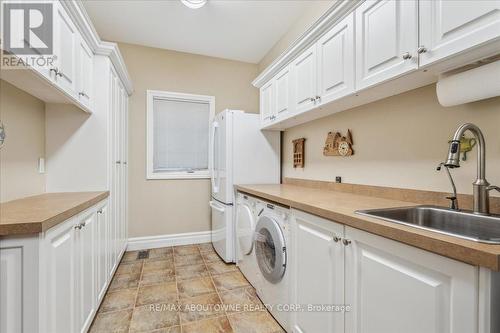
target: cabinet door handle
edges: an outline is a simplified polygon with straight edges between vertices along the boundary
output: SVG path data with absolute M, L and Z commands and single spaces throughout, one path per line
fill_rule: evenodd
M 343 239 L 339 238 L 341 237 L 335 236 L 333 237 L 333 241 L 337 243 L 341 241 Z
M 403 54 L 402 57 L 404 60 L 408 60 L 412 58 L 412 55 L 408 52 L 407 52 Z
M 79 230 L 81 230 L 83 226 L 80 224 L 78 224 L 74 226 L 74 229 Z
M 121 161 L 117 161 L 114 163 L 118 164 L 121 164 Z
M 315 97 L 311 97 L 308 99 L 312 102 L 315 102 L 316 100 L 316 98 Z
M 88 98 L 90 97 L 86 94 L 86 93 L 82 91 L 83 92 L 79 92 L 79 96 L 83 97 L 84 96 Z
M 343 239 L 342 242 L 344 246 L 349 246 L 347 245 L 351 244 L 351 240 L 345 239 Z
M 63 72 L 58 70 L 57 69 L 56 75 L 60 77 L 64 76 L 63 75 Z
M 97 214 L 102 214 L 103 212 L 103 210 L 101 209 L 97 211 Z
M 426 53 L 428 51 L 426 47 L 422 45 L 418 47 L 417 52 L 419 54 Z

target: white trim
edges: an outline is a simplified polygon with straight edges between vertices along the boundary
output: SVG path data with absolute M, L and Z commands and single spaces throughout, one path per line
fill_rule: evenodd
M 334 3 L 317 21 L 313 23 L 309 29 L 300 36 L 277 58 L 263 71 L 258 76 L 252 83 L 253 86 L 260 88 L 285 67 L 297 56 L 303 51 L 312 45 L 325 33 L 338 22 L 342 20 L 347 15 L 355 8 L 365 0 L 341 0 Z
M 147 113 L 146 126 L 146 138 L 147 142 L 146 163 L 146 180 L 185 179 L 210 179 L 210 165 L 204 170 L 195 171 L 191 173 L 185 172 L 153 172 L 153 158 L 154 154 L 153 145 L 154 142 L 153 131 L 154 126 L 153 121 L 153 100 L 158 97 L 170 100 L 192 101 L 208 103 L 209 107 L 209 122 L 206 126 L 210 127 L 210 123 L 214 117 L 215 109 L 215 96 L 190 94 L 184 93 L 172 92 L 153 90 L 146 90 L 146 99 L 147 103 L 146 108 Z M 208 150 L 210 150 L 210 138 L 207 137 Z
M 128 238 L 127 251 L 139 250 L 157 248 L 171 246 L 207 243 L 211 241 L 211 231 L 205 231 L 201 232 L 197 232 L 152 236 L 140 237 Z

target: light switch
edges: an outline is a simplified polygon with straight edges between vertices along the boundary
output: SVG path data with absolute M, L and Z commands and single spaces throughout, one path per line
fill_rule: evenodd
M 38 161 L 38 172 L 41 174 L 45 173 L 45 159 L 41 157 L 40 157 Z

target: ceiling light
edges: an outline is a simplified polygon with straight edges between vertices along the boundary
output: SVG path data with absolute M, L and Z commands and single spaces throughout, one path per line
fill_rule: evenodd
M 181 0 L 182 3 L 189 8 L 194 9 L 198 9 L 204 6 L 207 2 L 207 0 Z

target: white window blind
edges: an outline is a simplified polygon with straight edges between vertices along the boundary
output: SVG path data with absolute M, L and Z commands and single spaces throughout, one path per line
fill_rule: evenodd
M 174 92 L 171 97 L 168 93 L 158 94 L 153 93 L 149 98 L 148 108 L 149 126 L 148 130 L 153 132 L 148 134 L 152 142 L 148 143 L 148 148 L 152 156 L 147 159 L 153 165 L 148 165 L 148 178 L 198 178 L 208 176 L 209 160 L 209 122 L 213 106 L 210 100 L 184 97 L 180 98 Z

